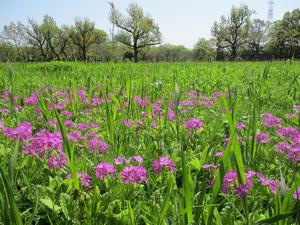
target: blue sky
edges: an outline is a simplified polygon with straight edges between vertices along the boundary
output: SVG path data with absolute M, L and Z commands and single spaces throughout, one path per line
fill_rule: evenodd
M 145 12 L 150 14 L 159 25 L 163 36 L 163 43 L 181 44 L 187 47 L 192 47 L 200 37 L 210 37 L 210 29 L 215 20 L 219 19 L 221 15 L 227 15 L 233 5 L 246 4 L 252 9 L 256 11 L 255 17 L 267 20 L 268 10 L 268 0 L 210 0 L 206 1 L 202 0 L 137 0 L 133 2 L 138 4 L 143 8 Z M 109 32 L 111 25 L 108 19 L 109 9 L 108 0 L 0 0 L 0 28 L 12 21 L 20 21 L 27 24 L 27 18 L 33 18 L 40 22 L 44 14 L 52 15 L 59 25 L 65 24 L 72 25 L 76 17 L 86 17 L 95 22 L 97 27 Z M 283 14 L 296 8 L 300 8 L 300 0 L 274 0 L 274 20 L 282 18 Z M 129 0 L 113 0 L 115 5 L 120 11 L 125 12 L 126 8 L 131 1 Z

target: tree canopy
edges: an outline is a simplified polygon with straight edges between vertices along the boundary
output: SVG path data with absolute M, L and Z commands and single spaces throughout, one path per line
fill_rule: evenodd
M 300 9 L 285 13 L 283 18 L 272 23 L 256 18 L 254 12 L 245 5 L 233 6 L 228 15 L 224 15 L 212 25 L 211 32 L 212 38 L 199 38 L 192 49 L 179 45 L 162 43 L 162 35 L 159 27 L 152 17 L 145 13 L 141 7 L 134 3 L 129 4 L 125 14 L 120 13 L 113 3 L 109 3 L 110 9 L 109 19 L 112 24 L 111 35 L 96 27 L 94 22 L 86 18 L 76 18 L 73 25 L 59 25 L 52 16 L 45 15 L 39 23 L 34 19 L 28 19 L 28 23 L 12 22 L 4 26 L 0 34 L 0 61 L 41 61 L 64 60 L 99 61 L 111 61 L 118 62 L 133 61 L 137 62 L 141 60 L 151 62 L 170 61 L 168 62 L 181 61 L 240 60 L 263 60 L 300 58 Z

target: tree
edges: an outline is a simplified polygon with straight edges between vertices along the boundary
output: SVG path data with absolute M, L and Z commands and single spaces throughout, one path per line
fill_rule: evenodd
M 215 48 L 215 44 L 213 40 L 208 40 L 204 38 L 200 38 L 196 44 L 193 50 L 194 55 L 194 59 L 197 60 L 208 60 L 210 61 L 214 59 L 216 54 Z
M 261 47 L 265 44 L 266 40 L 266 33 L 269 26 L 269 23 L 259 19 L 254 19 L 251 24 L 249 34 L 249 44 L 248 42 L 249 49 L 251 53 L 251 57 L 254 58 L 259 58 L 259 57 L 261 53 Z
M 1 40 L 0 45 L 0 62 L 4 62 L 11 61 L 13 62 L 18 60 L 17 51 L 16 52 L 16 47 L 11 44 L 12 43 L 2 42 Z
M 98 43 L 104 42 L 107 36 L 107 35 L 104 31 L 96 29 L 94 23 L 87 19 L 76 19 L 75 24 L 75 26 L 71 27 L 70 31 L 69 32 L 70 37 L 74 45 L 75 45 L 79 48 L 80 56 L 83 61 L 87 61 L 87 54 L 89 49 L 93 44 Z
M 68 26 L 64 25 L 63 25 L 61 29 L 59 31 L 57 37 L 57 45 L 59 49 L 59 55 L 63 55 L 62 56 L 66 61 L 69 57 L 67 50 L 68 46 L 70 46 L 70 41 L 69 30 L 70 30 Z M 72 46 L 71 47 L 72 49 Z
M 275 56 L 280 58 L 293 57 L 300 57 L 300 9 L 296 9 L 291 12 L 286 12 L 282 20 L 276 21 L 272 26 L 269 32 L 269 37 L 270 39 L 268 47 L 270 48 Z
M 23 59 L 23 55 L 22 48 L 23 47 L 26 45 L 26 29 L 24 25 L 20 22 L 14 23 L 15 22 L 11 22 L 9 25 L 5 25 L 1 34 L 2 39 L 7 42 L 13 44 L 16 50 L 17 54 L 17 60 L 21 60 Z
M 134 61 L 138 63 L 138 56 L 142 49 L 146 47 L 160 44 L 161 40 L 161 34 L 158 25 L 154 23 L 154 21 L 149 15 L 145 16 L 143 10 L 138 5 L 133 3 L 129 4 L 127 9 L 128 17 L 123 15 L 117 11 L 114 6 L 111 2 L 111 9 L 110 20 L 116 27 L 121 30 L 116 34 L 115 39 L 119 42 L 127 46 L 133 50 L 134 56 Z
M 43 23 L 41 24 L 39 28 L 41 32 L 41 34 L 45 40 L 46 48 L 49 49 L 50 56 L 49 54 L 48 58 L 50 59 L 57 58 L 55 59 L 60 60 L 59 51 L 57 48 L 58 36 L 60 32 L 60 30 L 55 21 L 54 18 L 47 15 L 45 15 L 43 19 Z
M 50 49 L 46 48 L 46 39 L 44 33 L 43 35 L 43 30 L 39 24 L 34 20 L 32 19 L 28 19 L 29 27 L 27 27 L 27 31 L 28 39 L 29 43 L 33 49 L 38 50 L 40 51 L 41 55 L 44 60 L 47 60 L 48 52 L 48 50 Z
M 250 10 L 246 5 L 241 5 L 243 6 L 237 7 L 233 6 L 231 10 L 230 15 L 227 17 L 222 16 L 220 22 L 215 22 L 211 31 L 214 38 L 218 40 L 221 47 L 229 51 L 230 56 L 233 61 L 235 60 L 238 54 L 238 50 L 246 44 L 248 40 L 251 22 L 250 18 L 254 12 Z

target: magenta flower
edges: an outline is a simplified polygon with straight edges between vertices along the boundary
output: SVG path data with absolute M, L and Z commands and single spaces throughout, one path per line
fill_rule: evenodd
M 300 105 L 294 105 L 293 108 L 294 111 L 300 111 Z
M 131 167 L 126 167 L 122 170 L 120 174 L 122 179 L 122 182 L 125 184 L 135 184 L 137 185 L 144 181 L 145 182 L 147 182 L 147 171 L 144 167 L 138 166 L 129 166 Z
M 280 188 L 280 184 L 281 185 L 279 181 L 271 179 L 268 179 L 263 176 L 263 174 L 258 174 L 258 176 L 260 180 L 262 185 L 264 186 L 268 186 L 270 191 L 275 195 L 277 193 L 277 189 Z
M 299 186 L 293 195 L 293 198 L 296 200 L 300 200 L 300 186 Z
M 96 132 L 90 131 L 92 132 L 88 132 L 87 135 L 88 138 L 94 137 L 98 137 L 98 134 Z
M 132 127 L 134 124 L 129 120 L 124 120 L 123 122 L 124 126 L 128 127 Z
M 125 163 L 126 162 L 126 158 L 124 157 L 118 157 L 114 159 L 114 163 L 117 165 L 121 165 Z
M 4 90 L 2 94 L 2 98 L 5 102 L 6 101 L 9 99 L 9 91 L 8 90 Z
M 264 114 L 268 117 L 264 119 L 261 122 L 261 124 L 269 128 L 276 127 L 280 127 L 282 123 L 281 124 L 281 119 L 278 118 L 273 116 L 272 114 Z
M 98 164 L 95 168 L 96 177 L 100 180 L 104 180 L 106 178 L 104 177 L 110 176 L 114 178 L 115 176 L 115 169 L 113 165 L 105 162 Z
M 1 113 L 5 116 L 7 116 L 10 112 L 10 110 L 6 109 L 0 109 L 0 113 Z
M 175 112 L 172 110 L 170 110 L 168 114 L 169 118 L 170 121 L 173 122 L 175 121 Z
M 16 106 L 15 109 L 17 112 L 21 112 L 24 108 L 21 106 Z
M 233 184 L 236 181 L 237 177 L 237 173 L 233 171 L 229 171 L 231 172 L 226 173 L 223 179 L 222 188 L 223 192 L 227 194 L 228 192 L 229 194 L 230 187 L 232 182 Z
M 93 122 L 88 125 L 90 129 L 91 128 L 99 128 L 99 125 L 95 122 Z
M 85 131 L 91 127 L 87 124 L 83 123 L 79 123 L 78 125 L 77 123 L 76 129 L 80 130 L 81 131 Z
M 222 93 L 218 92 L 216 92 L 214 93 L 212 98 L 215 100 L 222 96 Z
M 282 153 L 288 151 L 291 146 L 287 143 L 285 142 L 279 142 L 276 146 L 276 151 L 280 153 Z
M 160 105 L 158 104 L 153 104 L 152 109 L 152 114 L 153 116 L 159 114 L 161 110 Z
M 62 152 L 62 146 L 63 142 L 61 136 L 62 135 L 58 132 L 52 133 L 45 130 L 40 130 L 42 131 L 37 132 L 23 148 L 22 151 L 25 155 L 26 154 L 33 156 L 38 153 L 41 158 L 45 157 L 49 152 L 55 149 L 59 151 L 57 152 Z
M 53 126 L 52 127 L 56 125 L 57 124 L 56 120 L 51 120 L 48 122 L 49 126 Z
M 61 169 L 63 167 L 68 165 L 67 159 L 64 153 L 62 152 L 60 152 L 58 157 L 55 157 L 55 154 L 53 154 L 49 157 L 48 161 L 48 165 L 50 169 L 52 169 L 56 168 Z
M 200 107 L 201 106 L 208 107 L 213 107 L 214 106 L 214 102 L 212 101 L 201 101 L 203 102 L 199 102 Z
M 174 109 L 175 107 L 175 106 L 172 102 L 169 106 L 169 109 Z
M 214 186 L 214 185 L 216 181 L 215 179 L 210 179 L 208 182 L 210 186 Z
M 144 107 L 148 106 L 149 103 L 145 100 L 144 100 L 139 97 L 134 97 L 134 102 L 138 105 L 142 107 Z
M 61 112 L 62 117 L 63 116 L 70 117 L 72 116 L 72 113 L 68 111 L 65 111 Z
M 82 173 L 81 174 L 79 171 L 78 176 L 82 185 L 87 188 L 90 188 L 90 184 L 91 178 L 86 172 Z
M 256 134 L 256 142 L 260 144 L 264 144 L 270 142 L 270 139 L 268 135 L 262 132 L 260 132 Z
M 204 169 L 214 169 L 215 170 L 219 168 L 219 165 L 211 164 L 205 164 L 201 167 Z
M 299 115 L 297 114 L 288 114 L 287 113 L 286 118 L 298 118 Z
M 217 152 L 217 154 L 216 152 L 214 156 L 219 158 L 223 157 L 224 153 L 225 152 Z
M 299 161 L 300 163 L 300 142 L 299 144 L 292 147 L 288 150 L 288 158 L 292 163 L 297 164 Z
M 276 131 L 276 135 L 283 137 L 287 140 L 295 142 L 300 142 L 300 134 L 298 130 L 296 128 L 292 127 L 283 127 L 285 128 L 281 128 Z
M 78 177 L 82 186 L 86 187 L 84 188 L 88 188 L 92 187 L 90 186 L 91 178 L 88 174 L 88 173 L 85 172 L 81 173 L 83 172 L 78 172 Z M 73 178 L 72 177 L 71 173 L 70 175 L 69 173 L 66 178 L 69 179 Z
M 239 122 L 236 126 L 237 129 L 244 129 L 245 127 L 245 125 L 244 124 L 240 122 L 240 124 Z
M 4 122 L 1 120 L 0 121 L 0 129 L 3 129 L 5 126 Z
M 256 177 L 257 175 L 257 173 L 253 171 L 249 171 L 245 173 L 246 180 L 246 184 L 245 185 L 241 184 L 238 185 L 235 189 L 235 194 L 242 198 L 245 198 L 253 186 L 252 178 Z
M 154 161 L 152 165 L 152 170 L 153 168 L 154 173 L 159 173 L 165 168 L 169 170 L 170 170 L 171 173 L 174 173 L 175 169 L 175 165 L 173 161 L 174 160 L 172 160 L 167 157 L 160 157 L 159 159 Z
M 28 105 L 37 105 L 38 104 L 38 100 L 37 95 L 36 93 L 32 93 L 31 97 L 27 98 L 24 99 L 24 103 Z
M 83 140 L 83 137 L 81 133 L 73 132 L 71 132 L 67 134 L 68 136 L 68 140 L 71 142 L 79 142 L 82 138 Z
M 59 103 L 54 104 L 54 108 L 60 110 L 61 110 L 65 107 L 63 103 L 61 102 L 57 102 Z
M 15 129 L 9 128 L 4 128 L 3 130 L 3 134 L 8 137 L 14 140 L 20 139 L 21 141 L 25 141 L 31 138 L 32 134 L 32 126 L 30 122 L 26 122 L 19 124 Z
M 196 100 L 188 100 L 186 101 L 181 101 L 179 102 L 179 106 L 189 106 L 189 107 L 193 106 L 197 103 Z
M 129 158 L 130 162 L 144 163 L 142 162 L 144 161 L 143 157 L 139 156 L 133 156 Z
M 68 120 L 64 121 L 64 123 L 65 127 L 71 129 L 73 126 L 74 122 L 71 120 Z
M 108 146 L 106 142 L 102 141 L 101 141 L 97 138 L 92 138 L 94 139 L 90 140 L 88 147 L 89 151 L 93 152 L 97 151 L 95 152 L 107 152 L 108 148 Z
M 193 118 L 189 119 L 185 124 L 184 122 L 184 127 L 188 130 L 192 131 L 194 130 L 198 130 L 202 128 L 202 124 L 201 121 L 195 118 Z

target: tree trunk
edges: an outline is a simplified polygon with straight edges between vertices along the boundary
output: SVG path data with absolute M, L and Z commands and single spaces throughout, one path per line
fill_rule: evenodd
M 41 43 L 39 43 L 40 50 L 42 54 L 42 56 L 43 56 L 45 60 L 47 60 L 47 56 L 43 49 L 43 44 Z
M 138 53 L 136 48 L 134 48 L 134 62 L 137 63 L 138 61 Z
M 134 62 L 137 63 L 138 61 L 138 52 L 137 39 L 135 36 L 133 39 L 133 43 L 134 57 Z
M 235 61 L 237 56 L 237 51 L 236 46 L 232 46 L 232 55 L 231 53 L 232 57 L 232 61 Z
M 82 49 L 83 55 L 83 61 L 86 62 L 87 58 L 86 51 L 87 53 L 87 49 L 83 47 Z

